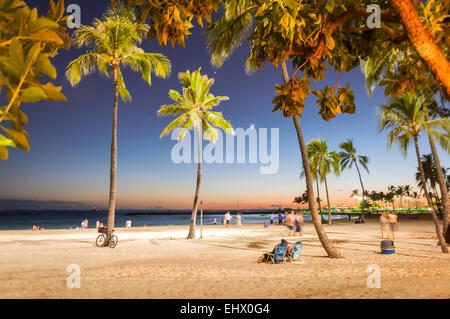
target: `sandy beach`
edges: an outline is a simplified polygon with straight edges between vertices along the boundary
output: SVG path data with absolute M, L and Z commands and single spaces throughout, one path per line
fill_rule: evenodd
M 431 246 L 437 241 L 432 221 L 426 218 L 412 220 L 406 217 L 400 220 L 395 244 L 396 255 L 380 255 L 380 240 L 379 225 L 376 219 L 369 219 L 366 224 L 356 224 L 345 221 L 336 222 L 332 227 L 324 226 L 330 238 L 347 257 L 339 260 L 327 258 L 316 235 L 312 223 L 305 224 L 303 237 L 287 237 L 287 230 L 284 226 L 274 225 L 266 229 L 260 224 L 245 225 L 239 228 L 234 225 L 228 229 L 221 225 L 205 226 L 203 230 L 203 239 L 184 240 L 189 226 L 142 227 L 129 229 L 118 228 L 116 232 L 120 242 L 115 249 L 95 247 L 96 229 L 83 230 L 0 231 L 0 298 L 347 298 L 450 298 L 450 256 Z M 290 241 L 303 240 L 302 259 L 291 263 L 277 264 L 255 264 L 256 259 L 264 252 L 270 250 L 283 237 Z M 66 268 L 73 263 L 80 266 L 81 288 L 68 288 L 66 281 L 70 274 Z M 366 269 L 373 264 L 380 266 L 380 288 L 368 288 L 367 279 L 370 274 Z

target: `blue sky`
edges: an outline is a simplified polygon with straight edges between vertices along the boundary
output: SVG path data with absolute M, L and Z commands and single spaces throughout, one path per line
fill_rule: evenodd
M 191 207 L 195 188 L 196 164 L 174 164 L 169 156 L 174 143 L 169 137 L 159 138 L 161 131 L 173 119 L 155 116 L 160 105 L 169 103 L 168 89 L 180 89 L 177 73 L 202 67 L 202 72 L 215 79 L 212 94 L 229 96 L 230 100 L 222 103 L 217 109 L 236 127 L 248 128 L 252 123 L 257 128 L 280 128 L 280 169 L 275 175 L 261 175 L 259 171 L 260 164 L 205 164 L 201 192 L 205 208 L 235 208 L 238 199 L 241 207 L 255 208 L 281 204 L 290 204 L 293 198 L 305 190 L 305 182 L 299 178 L 301 164 L 299 148 L 292 119 L 283 117 L 281 112 L 272 113 L 271 101 L 275 95 L 275 83 L 281 83 L 281 70 L 268 65 L 264 70 L 247 75 L 243 67 L 249 48 L 245 44 L 234 52 L 230 59 L 219 69 L 211 67 L 205 38 L 197 26 L 186 42 L 186 48 L 168 46 L 161 49 L 156 41 L 145 40 L 142 47 L 149 52 L 159 52 L 168 56 L 172 64 L 172 75 L 166 80 L 154 78 L 151 86 L 142 81 L 139 74 L 124 70 L 124 78 L 134 101 L 130 103 L 119 103 L 118 146 L 118 207 L 125 209 L 146 209 L 158 206 L 181 209 Z M 112 118 L 113 88 L 110 80 L 97 74 L 90 75 L 73 89 L 64 77 L 64 70 L 68 63 L 83 51 L 74 48 L 62 52 L 52 60 L 58 71 L 57 84 L 63 86 L 63 92 L 68 99 L 68 103 L 44 102 L 22 105 L 30 120 L 26 128 L 30 135 L 31 149 L 28 154 L 19 149 L 11 150 L 9 160 L 0 162 L 0 199 L 52 200 L 89 203 L 94 203 L 99 207 L 106 207 L 109 181 L 109 159 Z M 355 115 L 344 114 L 326 123 L 318 114 L 314 95 L 308 98 L 301 120 L 305 141 L 315 138 L 326 138 L 330 150 L 338 150 L 338 144 L 351 136 L 359 153 L 370 157 L 370 174 L 362 177 L 368 190 L 385 190 L 388 185 L 415 184 L 414 175 L 417 164 L 413 148 L 405 159 L 395 145 L 389 152 L 386 146 L 386 134 L 377 132 L 378 119 L 377 106 L 386 101 L 383 88 L 378 88 L 370 99 L 364 88 L 364 77 L 358 68 L 351 72 L 343 74 L 339 84 L 350 82 L 355 94 L 357 110 Z M 329 187 L 333 204 L 354 203 L 349 197 L 350 191 L 360 187 L 355 170 L 344 171 L 340 177 L 329 176 Z M 90 24 L 94 16 L 100 17 L 109 1 L 78 1 L 82 10 L 82 24 Z M 338 75 L 335 71 L 328 71 L 324 81 L 313 84 L 313 90 L 335 83 Z M 450 167 L 450 156 L 439 149 L 442 165 Z M 422 139 L 420 145 L 422 154 L 430 152 L 427 140 Z

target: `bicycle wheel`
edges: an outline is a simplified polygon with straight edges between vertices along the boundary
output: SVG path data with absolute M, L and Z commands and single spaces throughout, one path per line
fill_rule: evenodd
M 114 248 L 117 244 L 118 243 L 118 239 L 117 236 L 113 235 L 109 240 L 108 245 L 110 248 Z
M 97 238 L 96 241 L 96 245 L 97 247 L 101 247 L 104 246 L 104 245 L 106 241 L 106 236 L 104 234 L 100 234 Z

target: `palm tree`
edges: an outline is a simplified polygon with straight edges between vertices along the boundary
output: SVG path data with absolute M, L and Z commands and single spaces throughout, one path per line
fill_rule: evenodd
M 402 186 L 404 187 L 404 193 L 408 198 L 408 213 L 410 209 L 410 196 L 411 198 L 412 189 L 410 185 L 409 184 L 407 185 Z
M 85 46 L 89 48 L 88 52 L 71 61 L 66 70 L 66 77 L 73 86 L 79 83 L 83 77 L 97 70 L 108 77 L 113 77 L 114 91 L 113 118 L 110 163 L 110 176 L 109 199 L 107 228 L 108 236 L 111 236 L 114 225 L 116 193 L 117 146 L 117 123 L 118 101 L 119 94 L 124 101 L 131 100 L 131 96 L 126 87 L 121 70 L 121 66 L 128 66 L 134 71 L 139 71 L 146 82 L 151 86 L 151 74 L 155 73 L 158 77 L 166 78 L 170 73 L 170 61 L 164 55 L 156 53 L 147 53 L 138 46 L 149 29 L 148 25 L 136 22 L 134 12 L 122 6 L 118 6 L 113 9 L 108 9 L 101 19 L 95 19 L 92 26 L 83 26 L 74 32 L 75 42 L 79 48 Z
M 221 66 L 226 58 L 229 57 L 233 50 L 241 44 L 242 40 L 246 38 L 252 27 L 254 20 L 254 15 L 256 14 L 260 4 L 254 1 L 233 1 L 224 3 L 224 13 L 222 17 L 210 24 L 207 30 L 207 34 L 209 41 L 208 45 L 212 53 L 211 62 L 216 66 Z M 311 217 L 320 241 L 329 257 L 340 258 L 344 256 L 337 250 L 329 239 L 324 230 L 317 211 L 313 187 L 313 178 L 299 118 L 298 116 L 292 116 L 294 126 L 296 130 L 298 140 L 301 154 L 303 169 L 305 173 L 306 187 L 308 194 Z M 285 84 L 289 82 L 289 76 L 285 61 L 280 62 L 283 80 Z M 246 67 L 249 71 L 254 69 L 252 63 L 247 60 Z M 269 15 L 266 20 L 268 24 L 271 24 Z
M 320 216 L 321 223 L 325 225 L 326 221 L 323 216 L 323 213 L 321 205 L 322 199 L 320 198 L 320 194 L 319 181 L 317 167 L 311 167 L 311 163 L 310 162 L 310 166 L 312 178 L 316 183 L 317 196 L 316 200 L 319 209 L 318 212 Z M 301 178 L 305 178 L 305 172 L 303 168 L 300 175 Z M 309 194 L 308 197 L 309 199 Z
M 403 208 L 403 200 L 402 202 L 403 197 L 405 194 L 405 190 L 404 186 L 397 186 L 395 190 L 395 194 L 400 197 L 400 203 L 402 210 Z
M 340 176 L 340 157 L 338 153 L 333 151 L 328 153 L 328 147 L 325 139 L 320 140 L 313 139 L 308 143 L 307 148 L 308 156 L 311 162 L 311 171 L 317 171 L 317 177 L 319 177 L 321 182 L 324 182 L 326 191 L 328 210 L 328 225 L 331 225 L 331 207 L 330 205 L 328 188 L 326 176 L 333 171 L 336 176 Z
M 438 169 L 436 163 L 432 154 L 426 154 L 421 157 L 422 164 L 424 171 L 426 184 L 429 190 L 431 197 L 435 199 L 437 209 L 441 218 L 442 214 L 442 210 L 444 207 L 444 216 L 445 218 L 445 207 L 443 204 L 443 196 L 439 197 L 436 185 L 439 184 Z M 419 168 L 418 167 L 415 175 L 416 181 L 419 189 L 423 191 L 421 176 Z M 440 167 L 443 176 L 446 176 L 447 169 Z M 446 225 L 446 218 L 444 219 L 444 229 Z M 447 188 L 446 184 L 443 188 Z
M 357 155 L 356 150 L 353 144 L 353 140 L 349 138 L 348 140 L 340 144 L 339 147 L 344 150 L 339 153 L 341 160 L 340 164 L 341 166 L 341 170 L 350 169 L 354 164 L 357 171 L 360 183 L 362 190 L 362 199 L 364 204 L 365 198 L 364 200 L 365 191 L 361 176 L 360 169 L 359 171 L 358 163 L 369 173 L 367 165 L 369 161 L 368 157 L 363 155 Z M 365 222 L 364 209 L 364 205 L 362 205 L 361 220 L 362 224 Z
M 434 208 L 431 197 L 428 192 L 423 168 L 420 155 L 418 140 L 420 133 L 425 132 L 436 137 L 441 142 L 441 146 L 449 148 L 449 144 L 445 142 L 444 133 L 435 129 L 439 128 L 450 131 L 450 121 L 447 119 L 424 120 L 424 115 L 423 98 L 419 97 L 412 93 L 406 93 L 400 98 L 392 98 L 387 105 L 381 105 L 382 111 L 380 122 L 380 131 L 390 129 L 388 136 L 388 148 L 392 146 L 393 142 L 397 142 L 400 146 L 402 153 L 406 156 L 409 144 L 413 139 L 422 182 L 427 201 L 430 208 L 441 248 L 443 252 L 448 253 L 445 241 L 440 229 L 439 221 Z
M 450 202 L 448 196 L 448 188 L 445 181 L 445 169 L 441 166 L 435 143 L 435 137 L 430 134 L 427 134 L 436 169 L 436 178 L 440 188 L 441 196 L 440 201 L 442 205 L 444 211 L 443 226 L 443 233 L 446 234 L 450 223 Z M 437 118 L 439 117 L 449 119 L 449 111 L 445 106 L 442 108 L 440 108 L 434 98 L 435 89 L 430 87 L 424 94 L 426 103 L 425 104 L 427 109 L 424 113 L 424 118 L 427 122 L 430 116 L 432 118 Z M 448 143 L 448 137 L 446 143 Z
M 201 67 L 196 71 L 192 72 L 188 71 L 179 73 L 178 77 L 182 85 L 182 93 L 175 90 L 169 90 L 169 97 L 176 103 L 172 104 L 162 105 L 156 113 L 161 116 L 166 116 L 171 115 L 178 116 L 161 133 L 160 138 L 170 133 L 177 128 L 181 128 L 180 132 L 178 136 L 178 140 L 182 140 L 185 136 L 188 130 L 194 129 L 197 131 L 198 147 L 198 161 L 197 180 L 192 211 L 189 231 L 187 239 L 191 239 L 195 238 L 195 233 L 196 217 L 199 200 L 199 196 L 202 173 L 202 158 L 201 141 L 202 135 L 211 142 L 215 142 L 220 135 L 215 127 L 221 128 L 227 133 L 234 134 L 231 124 L 223 118 L 222 112 L 217 112 L 210 110 L 214 107 L 218 105 L 221 101 L 228 100 L 228 96 L 215 96 L 210 93 L 210 88 L 214 83 L 214 79 L 200 73 Z

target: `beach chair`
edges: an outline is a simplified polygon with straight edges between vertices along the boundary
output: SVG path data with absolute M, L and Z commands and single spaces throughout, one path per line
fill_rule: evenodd
M 285 243 L 281 243 L 276 246 L 275 251 L 274 253 L 269 253 L 268 256 L 269 260 L 274 264 L 278 263 L 282 263 L 285 261 L 287 250 L 287 246 Z
M 286 255 L 287 261 L 293 261 L 299 258 L 300 258 L 301 255 L 300 254 L 302 246 L 302 242 L 301 241 L 297 241 L 299 242 L 294 243 L 291 253 Z

